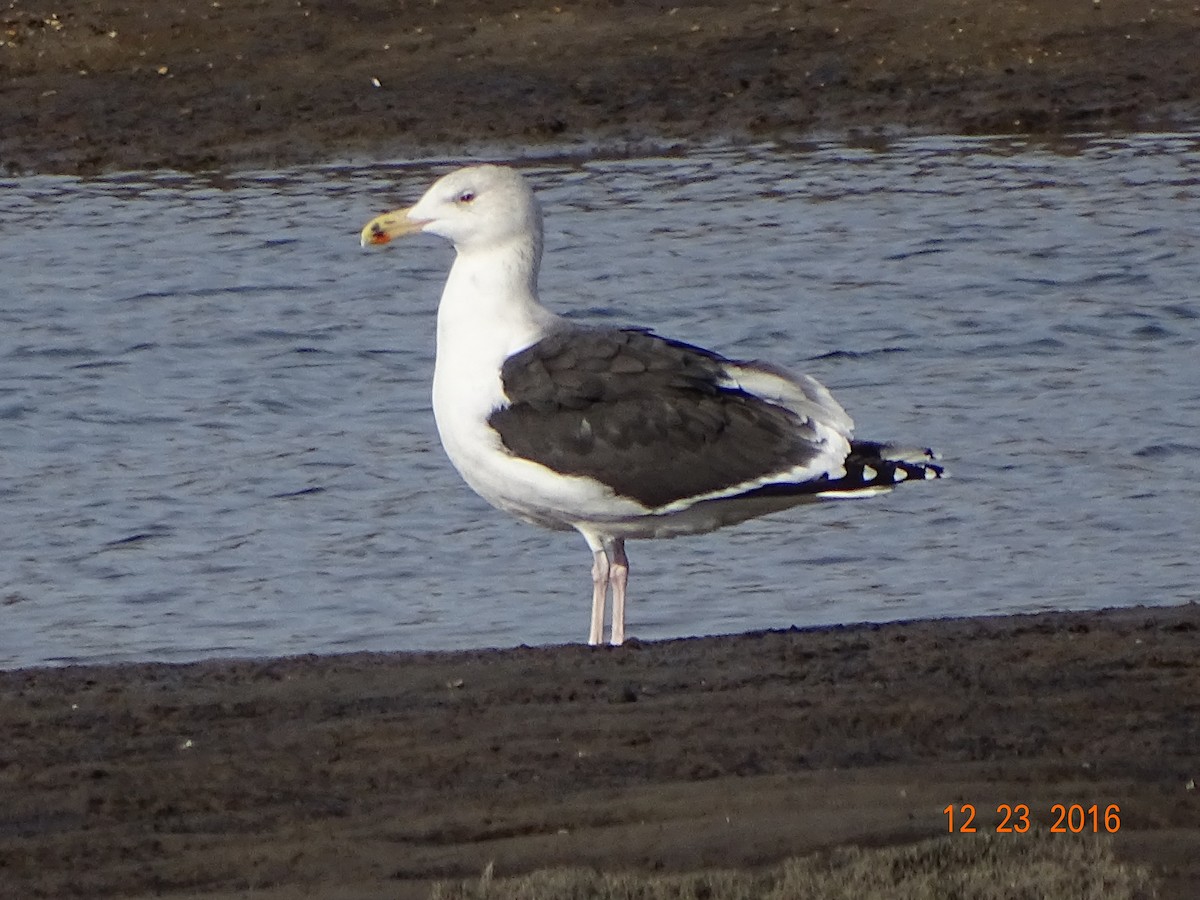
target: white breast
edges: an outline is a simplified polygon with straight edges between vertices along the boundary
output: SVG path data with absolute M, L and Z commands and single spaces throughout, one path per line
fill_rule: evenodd
M 494 261 L 460 255 L 451 271 L 439 306 L 435 371 L 433 381 L 433 407 L 440 437 L 449 459 L 466 482 L 489 503 L 526 521 L 561 529 L 607 517 L 644 514 L 645 508 L 633 501 L 615 498 L 610 490 L 589 479 L 564 476 L 534 462 L 511 456 L 487 421 L 492 412 L 506 404 L 500 372 L 506 358 L 530 346 L 558 324 L 558 317 L 541 306 L 533 295 L 513 284 L 496 284 Z

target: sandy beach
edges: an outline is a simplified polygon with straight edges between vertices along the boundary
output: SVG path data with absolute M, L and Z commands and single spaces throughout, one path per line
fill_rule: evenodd
M 0 855 L 2 897 L 423 898 L 436 879 L 473 877 L 491 863 L 504 875 L 560 864 L 653 871 L 755 866 L 835 846 L 903 844 L 948 833 L 947 807 L 975 806 L 977 828 L 991 834 L 1003 824 L 999 806 L 1027 805 L 1032 820 L 1049 830 L 1062 817 L 1055 805 L 1119 809 L 1113 842 L 1119 859 L 1149 866 L 1162 880 L 1159 897 L 1184 899 L 1200 884 L 1200 698 L 1200 606 L 798 630 L 598 648 L 571 646 L 456 653 L 367 655 L 1 672 Z
M 932 0 L 893 5 L 857 0 L 811 0 L 801 3 L 627 3 L 615 0 L 540 5 L 489 0 L 360 0 L 350 3 L 267 0 L 251 3 L 179 0 L 166 6 L 141 1 L 85 0 L 62 6 L 11 0 L 0 13 L 0 164 L 10 172 L 84 173 L 131 168 L 209 169 L 462 152 L 492 148 L 501 156 L 541 145 L 620 148 L 709 139 L 805 139 L 820 134 L 868 139 L 905 132 L 1053 134 L 1114 129 L 1169 129 L 1200 122 L 1200 68 L 1195 65 L 1200 15 L 1193 3 Z
M 565 865 L 657 871 L 755 867 L 835 846 L 896 846 L 948 833 L 947 808 L 975 807 L 978 829 L 996 832 L 1002 806 L 1024 805 L 1049 830 L 1069 807 L 1119 809 L 1119 828 L 1083 828 L 1156 875 L 1159 898 L 1193 898 L 1200 889 L 1200 606 L 1147 595 L 1135 609 L 785 631 L 599 648 L 572 646 L 435 654 L 387 654 L 0 671 L 0 898 L 424 898 L 435 880 Z M 86 0 L 63 6 L 14 0 L 0 9 L 0 165 L 6 173 L 93 173 L 135 168 L 213 169 L 473 152 L 515 155 L 547 147 L 632 148 L 710 140 L 801 140 L 821 135 L 871 141 L 912 132 L 1055 134 L 1080 131 L 1190 128 L 1200 121 L 1200 8 L 1188 3 L 921 0 L 902 5 L 847 2 L 670 4 L 644 3 L 355 2 Z

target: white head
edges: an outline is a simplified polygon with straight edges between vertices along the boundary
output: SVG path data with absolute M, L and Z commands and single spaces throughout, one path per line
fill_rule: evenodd
M 515 244 L 535 258 L 540 257 L 542 238 L 542 213 L 538 202 L 527 182 L 515 169 L 494 165 L 481 165 L 456 170 L 436 181 L 413 207 L 378 216 L 366 225 L 361 232 L 361 244 L 383 244 L 398 236 L 419 232 L 434 234 L 450 240 L 460 254 L 492 250 Z

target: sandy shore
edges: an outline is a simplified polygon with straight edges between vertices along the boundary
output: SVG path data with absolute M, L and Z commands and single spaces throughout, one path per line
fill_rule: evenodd
M 475 876 L 491 861 L 500 875 L 563 864 L 649 871 L 751 866 L 835 846 L 901 844 L 948 833 L 945 807 L 975 806 L 977 828 L 992 833 L 1001 823 L 1000 804 L 1028 806 L 1032 820 L 1050 828 L 1062 817 L 1053 807 L 1118 808 L 1117 857 L 1148 865 L 1163 879 L 1160 898 L 1192 898 L 1200 880 L 1200 665 L 1200 605 L 1182 607 L 865 626 L 628 645 L 623 648 L 551 647 L 470 653 L 372 655 L 0 672 L 0 864 L 2 897 L 421 898 L 435 878 Z
M 1200 12 L 1192 2 L 914 0 L 900 5 L 853 0 L 690 4 L 605 0 L 536 4 L 490 0 L 358 0 L 352 3 L 269 0 L 256 2 L 84 0 L 63 4 L 10 0 L 0 12 L 0 164 L 10 171 L 74 172 L 153 167 L 192 169 L 450 153 L 491 145 L 517 152 L 531 145 L 595 142 L 611 147 L 659 139 L 808 137 L 815 133 L 867 136 L 912 130 L 963 133 L 1026 133 L 1176 127 L 1200 123 Z
M 457 654 L 383 655 L 0 672 L 0 897 L 418 898 L 435 878 L 472 876 L 493 860 L 499 875 L 564 863 L 648 870 L 757 865 L 839 844 L 891 845 L 947 833 L 946 806 L 975 805 L 980 829 L 995 830 L 1000 804 L 1026 804 L 1037 822 L 1054 825 L 1056 804 L 1120 808 L 1117 854 L 1154 867 L 1164 898 L 1193 898 L 1200 889 L 1200 606 L 856 627 L 633 645 L 617 650 L 565 647 Z M 37 4 L 16 0 L 0 12 L 0 166 L 10 172 L 83 173 L 138 167 L 238 167 L 538 145 L 884 134 L 908 131 L 1035 132 L 1184 127 L 1200 121 L 1200 11 L 1191 3 L 916 0 L 906 5 L 827 0 L 798 3 L 528 3 L 262 0 Z

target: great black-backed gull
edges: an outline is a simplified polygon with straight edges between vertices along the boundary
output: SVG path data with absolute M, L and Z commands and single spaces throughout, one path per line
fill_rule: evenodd
M 443 447 L 465 481 L 489 503 L 527 522 L 554 529 L 580 531 L 593 554 L 593 595 L 589 643 L 602 642 L 606 599 L 612 593 L 611 644 L 623 643 L 628 564 L 624 541 L 705 532 L 807 502 L 878 494 L 903 482 L 941 477 L 933 452 L 851 439 L 853 421 L 820 382 L 764 363 L 739 361 L 638 328 L 589 327 L 565 320 L 539 303 L 537 283 L 542 250 L 542 209 L 525 179 L 513 168 L 483 165 L 456 170 L 435 182 L 413 207 L 375 217 L 361 232 L 361 244 L 383 244 L 400 235 L 423 232 L 449 239 L 457 251 L 438 306 L 433 408 Z

